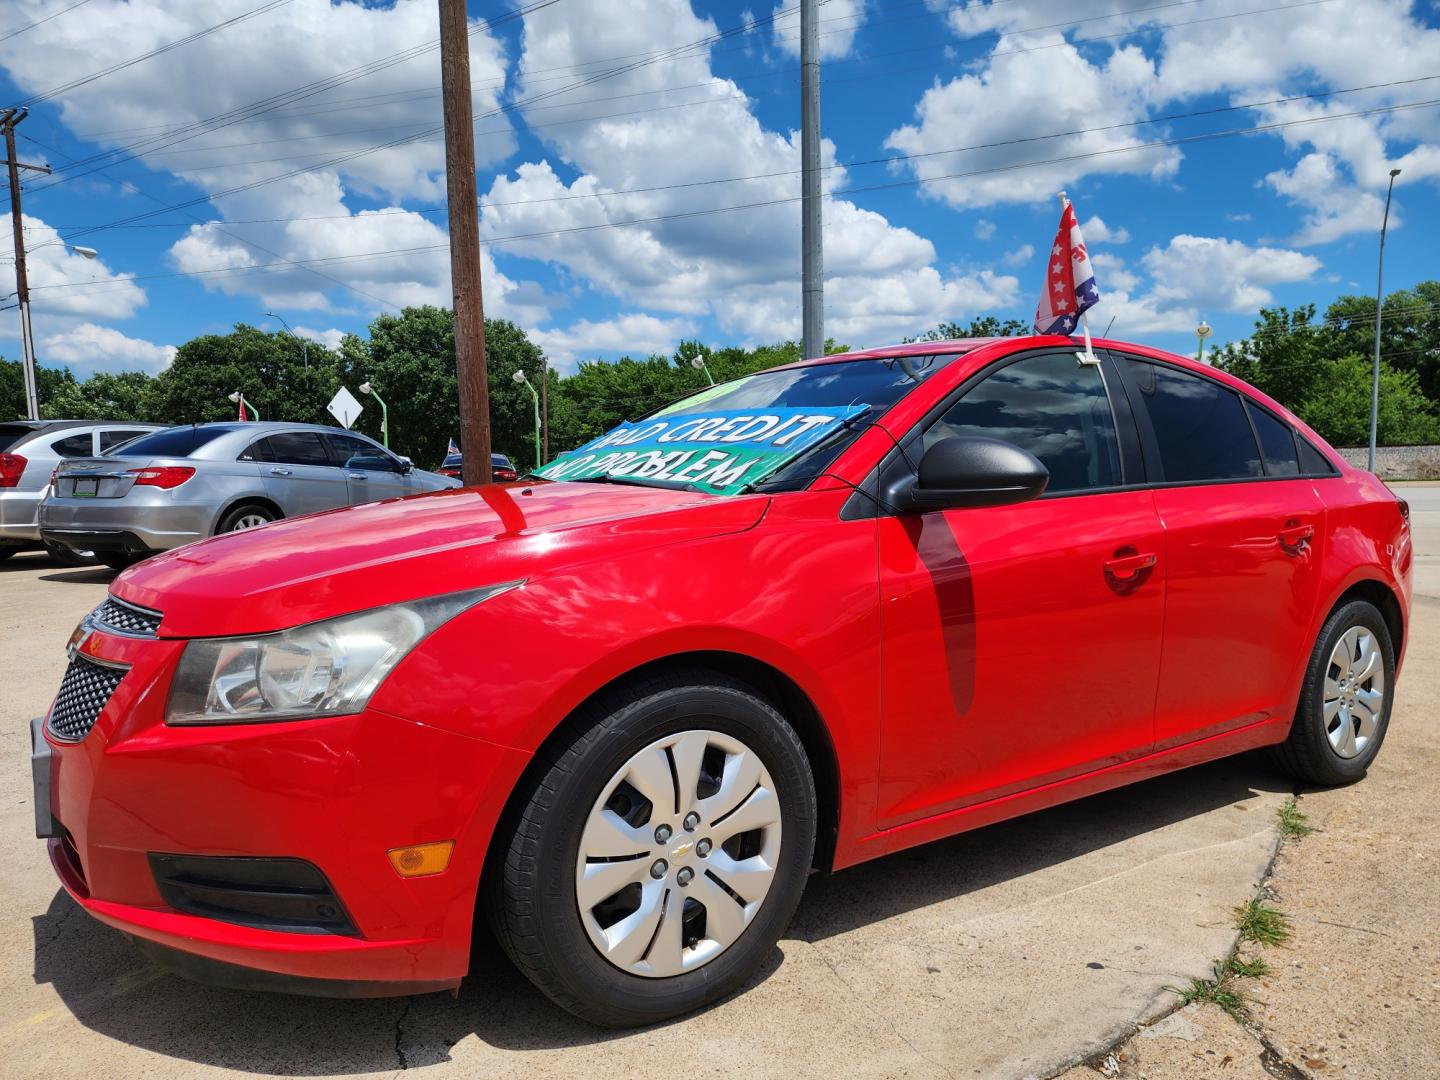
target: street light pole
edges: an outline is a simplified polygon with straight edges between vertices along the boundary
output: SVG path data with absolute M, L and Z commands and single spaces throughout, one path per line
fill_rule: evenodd
M 1385 241 L 1394 182 L 1401 170 L 1396 168 L 1389 171 L 1389 184 L 1380 234 L 1377 280 L 1377 304 L 1372 382 L 1372 404 L 1370 422 L 1367 468 L 1373 473 L 1375 468 L 1378 422 L 1378 404 L 1380 377 L 1381 339 L 1381 326 L 1383 306 L 1383 269 Z
M 715 385 L 715 381 L 709 371 L 704 359 L 703 354 L 696 354 L 690 361 L 692 367 L 704 372 L 710 385 Z
M 389 445 L 388 440 L 389 431 L 388 418 L 388 407 L 369 381 L 365 381 L 359 385 L 360 392 L 374 397 L 382 411 L 382 421 L 381 425 L 383 445 L 388 449 Z
M 822 209 L 820 183 L 820 92 L 818 6 L 817 0 L 800 0 L 802 219 L 802 354 L 805 358 L 824 356 L 823 247 Z
M 544 464 L 541 455 L 541 416 L 540 397 L 534 386 L 530 383 L 523 368 L 516 370 L 512 377 L 517 384 L 525 386 L 531 393 L 534 405 L 536 465 L 537 470 Z
M 238 405 L 243 410 L 247 410 L 252 415 L 255 422 L 261 422 L 261 416 L 251 403 L 245 399 L 239 390 L 228 395 L 228 400 Z
M 305 370 L 308 375 L 308 347 L 307 342 L 303 339 L 298 337 L 289 326 L 288 322 L 283 317 L 271 312 L 266 312 L 267 316 L 281 322 L 286 333 L 299 342 L 302 346 L 302 356 Z
M 1212 328 L 1203 319 L 1196 328 L 1197 342 L 1197 362 L 1203 364 L 1204 362 L 1204 355 L 1205 339 L 1212 333 Z
M 14 242 L 16 290 L 21 322 L 24 385 L 26 397 L 27 417 L 32 420 L 39 420 L 38 387 L 24 243 L 19 172 L 22 168 L 47 174 L 51 171 L 48 167 L 25 164 L 18 161 L 15 144 L 15 126 L 28 115 L 28 109 L 11 109 L 0 110 L 0 125 L 3 129 L 6 151 Z

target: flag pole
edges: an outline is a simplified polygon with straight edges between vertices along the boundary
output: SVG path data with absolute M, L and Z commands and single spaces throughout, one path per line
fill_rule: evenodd
M 1088 313 L 1082 310 L 1079 315 L 1082 327 L 1085 347 L 1084 354 L 1077 353 L 1077 358 L 1082 364 L 1091 365 L 1099 365 L 1099 360 L 1094 354 L 1088 322 Z M 1062 212 L 1071 205 L 1066 193 L 1062 191 L 1057 194 L 1062 207 Z

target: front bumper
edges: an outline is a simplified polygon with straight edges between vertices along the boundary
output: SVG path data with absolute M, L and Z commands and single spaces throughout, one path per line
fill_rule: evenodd
M 69 744 L 33 727 L 37 833 L 46 832 L 55 871 L 69 894 L 95 918 L 153 946 L 195 957 L 170 966 L 235 985 L 347 996 L 422 992 L 456 986 L 466 972 L 479 877 L 491 831 L 529 755 L 375 710 L 351 716 L 266 724 L 170 728 L 162 713 L 183 641 L 121 638 L 96 631 L 81 645 L 81 652 L 130 666 L 88 736 Z M 355 927 L 353 934 L 277 930 L 176 910 L 164 901 L 150 861 L 155 854 L 301 859 L 324 871 Z M 386 855 L 390 848 L 453 838 L 457 844 L 449 869 L 431 877 L 400 878 Z
M 212 510 L 209 506 L 162 501 L 144 502 L 133 490 L 128 496 L 115 499 L 47 499 L 41 506 L 39 514 L 39 534 L 45 540 L 81 550 L 122 551 L 140 554 L 169 550 L 207 537 L 210 533 Z M 161 491 L 162 497 L 170 493 Z

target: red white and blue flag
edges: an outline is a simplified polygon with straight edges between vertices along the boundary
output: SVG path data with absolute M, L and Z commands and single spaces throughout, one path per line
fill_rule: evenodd
M 461 452 L 454 438 L 450 438 L 447 450 L 447 456 L 460 454 Z
M 1049 256 L 1045 289 L 1038 303 L 1034 327 L 1035 334 L 1073 335 L 1082 313 L 1095 304 L 1100 298 L 1090 260 L 1072 204 L 1066 201 L 1057 234 Z

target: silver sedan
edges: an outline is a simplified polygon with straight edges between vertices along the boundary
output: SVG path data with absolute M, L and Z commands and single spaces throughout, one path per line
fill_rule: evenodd
M 105 564 L 120 568 L 156 552 L 171 549 L 202 538 L 332 508 L 459 486 L 456 480 L 418 469 L 363 435 L 320 425 L 232 422 L 172 427 L 127 443 L 118 455 L 63 461 L 40 511 L 40 533 L 45 542 L 93 552 Z

